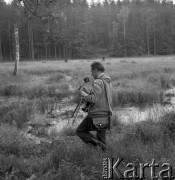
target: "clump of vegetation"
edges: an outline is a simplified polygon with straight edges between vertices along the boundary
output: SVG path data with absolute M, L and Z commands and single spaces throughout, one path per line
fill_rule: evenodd
M 29 83 L 11 83 L 3 84 L 0 91 L 1 95 L 9 97 L 9 102 L 5 104 L 1 102 L 0 113 L 1 122 L 0 131 L 0 179 L 8 179 L 13 173 L 16 179 L 25 179 L 34 177 L 39 180 L 50 179 L 63 179 L 68 180 L 75 179 L 101 179 L 102 167 L 102 157 L 109 157 L 124 158 L 124 163 L 119 167 L 123 170 L 124 166 L 129 162 L 137 163 L 152 162 L 153 158 L 160 163 L 169 162 L 175 169 L 174 156 L 175 152 L 174 147 L 175 112 L 164 113 L 158 122 L 156 118 L 148 119 L 144 122 L 132 123 L 125 125 L 120 122 L 117 112 L 113 116 L 111 121 L 112 127 L 110 132 L 107 132 L 107 152 L 102 152 L 98 149 L 83 143 L 76 135 L 75 128 L 71 126 L 64 127 L 61 133 L 57 133 L 50 135 L 45 132 L 45 127 L 38 128 L 33 134 L 40 138 L 59 139 L 55 145 L 44 142 L 36 145 L 33 141 L 23 136 L 22 129 L 23 125 L 32 119 L 35 112 L 44 114 L 46 115 L 54 109 L 59 109 L 60 104 L 62 98 L 72 96 L 76 97 L 69 102 L 78 102 L 78 93 L 69 91 L 69 83 L 75 87 L 80 83 L 87 69 L 84 65 L 81 71 L 77 71 L 78 65 L 71 67 L 75 68 L 69 72 L 73 77 L 73 81 L 62 81 L 64 78 L 61 73 L 54 68 L 48 70 L 44 69 L 32 70 L 32 68 L 23 73 L 31 76 L 37 79 L 35 84 Z M 173 67 L 160 68 L 148 70 L 133 71 L 140 66 L 140 62 L 135 60 L 135 64 L 131 66 L 131 63 L 120 63 L 120 60 L 117 65 L 126 67 L 125 71 L 120 71 L 121 67 L 111 67 L 112 82 L 114 86 L 113 99 L 113 106 L 133 106 L 131 105 L 140 106 L 161 102 L 161 91 L 171 87 L 175 81 Z M 110 66 L 113 62 L 104 62 Z M 12 168 L 14 173 L 7 172 Z M 10 102 L 12 95 L 14 102 Z M 47 76 L 43 81 L 42 76 Z M 70 63 L 64 63 L 67 67 Z M 147 174 L 148 180 L 151 176 Z
M 68 136 L 75 136 L 76 134 L 76 128 L 72 126 L 65 126 L 61 131 L 61 133 L 60 131 L 61 135 Z
M 31 155 L 33 152 L 32 148 L 33 150 L 34 145 L 30 142 L 21 134 L 20 133 L 19 129 L 13 126 L 6 124 L 7 125 L 3 124 L 0 127 L 0 147 L 1 153 L 8 155 L 12 154 L 16 156 L 23 156 L 27 157 Z
M 20 85 L 8 85 L 1 89 L 0 91 L 0 95 L 3 96 L 12 97 L 16 96 L 21 97 L 26 97 L 30 99 L 33 99 L 43 97 L 43 96 L 48 97 L 56 97 L 61 99 L 65 97 L 70 93 L 68 84 L 64 83 L 59 83 L 61 84 L 48 84 L 35 86 L 31 87 Z
M 162 99 L 161 98 L 161 93 L 159 93 L 155 91 L 148 91 L 142 90 L 130 89 L 126 90 L 121 90 L 113 93 L 113 104 L 114 108 L 116 106 L 133 105 L 139 106 L 143 106 L 147 104 L 160 103 Z
M 22 94 L 22 91 L 20 86 L 15 84 L 10 84 L 12 85 L 8 85 L 6 86 L 1 88 L 0 90 L 0 94 L 3 96 L 14 96 L 20 94 Z
M 57 69 L 53 67 L 50 68 L 50 67 L 45 68 L 47 67 L 43 68 L 42 67 L 38 69 L 31 68 L 33 69 L 28 68 L 30 69 L 24 69 L 23 72 L 25 74 L 33 75 L 42 76 L 48 76 L 52 74 L 66 74 L 70 71 L 66 70 Z
M 56 98 L 52 98 L 44 97 L 37 100 L 37 105 L 36 107 L 38 112 L 42 114 L 47 114 L 52 112 L 56 109 L 58 109 L 58 100 Z
M 12 124 L 18 127 L 19 128 L 23 127 L 23 125 L 27 122 L 31 120 L 33 113 L 33 112 L 35 108 L 35 102 L 24 99 L 25 100 L 19 100 L 15 102 L 9 103 L 11 104 L 2 105 L 0 108 L 0 115 L 1 119 L 0 123 L 7 123 Z
M 56 73 L 52 75 L 51 75 L 48 80 L 49 83 L 56 82 L 60 82 L 60 80 L 63 80 L 65 76 L 61 73 Z
M 122 124 L 119 118 L 119 115 L 117 113 L 113 113 L 111 120 L 111 127 L 115 127 L 115 129 L 119 129 L 118 130 L 122 128 L 123 125 Z
M 175 128 L 175 112 L 173 111 L 169 111 L 171 112 L 166 113 L 163 115 L 158 123 L 161 127 L 161 133 L 165 135 L 163 136 L 167 136 L 172 140 L 170 141 L 174 141 L 175 137 L 175 130 L 174 132 Z
M 125 60 L 126 59 L 119 61 L 122 63 L 129 63 Z

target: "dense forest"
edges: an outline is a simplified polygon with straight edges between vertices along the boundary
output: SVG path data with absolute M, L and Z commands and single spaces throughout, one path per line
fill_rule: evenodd
M 55 59 L 66 59 L 87 58 L 107 56 L 114 57 L 134 56 L 155 55 L 166 55 L 175 54 L 175 6 L 171 0 L 131 0 L 133 1 L 125 0 L 121 1 L 105 0 L 101 3 L 95 3 L 92 1 L 89 5 L 86 0 L 25 0 L 21 1 L 13 0 L 12 4 L 7 4 L 2 0 L 0 0 L 0 60 L 3 61 L 15 60 L 15 45 L 14 30 L 16 26 L 19 31 L 19 45 L 20 59 L 24 60 Z

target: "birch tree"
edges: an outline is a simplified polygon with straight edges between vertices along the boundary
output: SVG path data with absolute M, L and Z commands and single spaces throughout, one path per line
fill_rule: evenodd
M 5 3 L 4 2 L 0 0 L 0 18 L 1 16 L 0 21 L 0 61 L 3 61 L 3 57 L 2 46 L 2 34 L 4 30 L 5 23 L 4 16 L 5 10 L 4 12 L 5 8 Z
M 13 20 L 13 27 L 14 31 L 13 29 L 14 48 L 15 52 L 14 51 L 15 57 L 15 64 L 14 68 L 13 75 L 17 75 L 18 74 L 18 70 L 20 55 L 19 48 L 20 50 L 19 43 L 19 26 L 21 15 L 21 9 L 20 4 L 18 0 L 14 0 L 12 3 L 11 8 L 11 16 Z
M 14 32 L 15 46 L 15 62 L 14 73 L 12 74 L 17 75 L 18 71 L 19 61 L 20 54 L 19 56 L 19 32 L 17 24 L 14 24 Z
M 121 10 L 120 11 L 119 15 L 118 15 L 121 20 L 123 24 L 123 42 L 124 54 L 126 57 L 126 23 L 128 19 L 129 11 L 128 7 L 123 6 Z

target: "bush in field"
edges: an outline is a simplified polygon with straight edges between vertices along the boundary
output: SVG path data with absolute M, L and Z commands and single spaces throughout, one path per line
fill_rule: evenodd
M 47 98 L 40 98 L 37 102 L 37 109 L 40 113 L 45 114 L 46 114 L 53 111 L 53 110 L 57 109 L 57 107 L 58 103 L 56 98 L 51 98 L 45 97 Z
M 67 136 L 75 136 L 76 134 L 76 128 L 72 126 L 66 126 L 61 130 L 61 134 Z
M 113 157 L 122 158 L 124 159 L 124 163 L 122 165 L 126 166 L 127 162 L 131 162 L 136 164 L 139 163 L 146 163 L 150 162 L 151 163 L 153 158 L 154 159 L 160 163 L 164 163 L 166 158 L 168 160 L 172 159 L 172 154 L 174 154 L 175 153 L 174 146 L 171 141 L 169 137 L 165 135 L 162 131 L 162 127 L 157 123 L 150 121 L 142 122 L 125 126 L 123 126 L 122 132 L 117 134 L 113 134 L 109 137 L 108 142 L 108 150 L 106 154 L 106 157 Z M 147 174 L 148 178 L 146 179 L 150 179 L 150 174 Z M 120 166 L 121 170 L 124 167 Z
M 139 90 L 133 89 L 124 90 L 126 89 L 114 92 L 113 93 L 113 104 L 114 108 L 116 106 L 133 105 L 141 106 L 147 103 L 148 104 L 156 103 L 161 101 L 160 94 L 158 92 L 154 91 Z
M 13 154 L 17 156 L 28 156 L 32 153 L 33 145 L 30 143 L 29 143 L 27 139 L 21 135 L 19 131 L 16 127 L 9 125 L 1 125 L 0 128 L 0 152 L 2 152 L 7 155 Z
M 158 123 L 161 127 L 162 131 L 162 135 L 163 133 L 165 137 L 166 136 L 170 137 L 170 138 L 173 142 L 175 138 L 175 112 L 173 111 L 169 112 L 168 112 L 163 115 Z
M 58 73 L 51 75 L 48 80 L 49 83 L 56 82 L 60 82 L 60 80 L 62 80 L 65 76 L 61 73 Z
M 165 67 L 164 69 L 163 67 L 163 71 L 166 73 L 169 73 L 170 74 L 175 72 L 175 69 L 170 67 Z
M 50 97 L 56 97 L 61 99 L 69 95 L 69 86 L 67 83 L 63 82 L 58 84 L 55 82 L 56 83 L 48 84 L 47 84 L 35 86 L 30 87 L 21 85 L 8 85 L 0 89 L 0 95 L 5 96 L 15 96 L 26 97 L 30 99 L 38 98 L 43 96 Z
M 138 140 L 145 144 L 151 144 L 156 142 L 162 139 L 163 138 L 163 134 L 161 132 L 161 128 L 157 123 L 146 121 L 145 122 L 141 122 L 131 125 L 130 125 L 124 129 L 124 135 L 127 140 L 132 141 Z
M 0 111 L 1 123 L 8 123 L 13 124 L 20 128 L 27 122 L 30 120 L 32 115 L 33 115 L 33 111 L 35 107 L 35 102 L 33 101 L 34 102 L 27 100 L 23 100 L 15 102 L 14 102 L 8 105 L 2 106 L 0 107 Z
M 81 179 L 81 177 L 92 178 L 100 179 L 101 175 L 101 170 L 102 154 L 94 149 L 89 147 L 74 138 L 70 137 L 72 138 L 61 139 L 54 143 L 52 145 L 49 149 L 50 149 L 49 153 L 42 158 L 30 158 L 29 162 L 34 173 L 38 173 L 40 175 L 36 178 L 41 180 L 46 179 L 55 179 L 53 178 L 69 180 L 74 179 Z
M 66 167 L 66 165 L 68 165 L 71 171 L 70 172 L 75 168 L 75 170 L 80 170 L 77 172 L 75 172 L 72 174 L 73 178 L 77 173 L 79 176 L 82 171 L 82 175 L 83 174 L 88 177 L 90 176 L 94 177 L 98 177 L 97 179 L 101 177 L 101 168 L 102 154 L 99 153 L 101 152 L 96 151 L 92 148 L 88 147 L 88 145 L 77 142 L 75 144 L 75 138 L 72 142 L 72 140 L 70 139 L 65 140 L 65 142 L 60 142 L 53 150 L 50 157 L 51 162 L 55 164 L 58 164 L 58 159 L 60 164 L 61 169 L 63 167 L 61 170 L 60 178 L 60 180 L 63 175 L 63 178 L 66 174 L 64 173 L 67 168 Z M 70 177 L 68 175 L 66 179 L 70 179 Z M 93 171 L 94 168 L 97 171 Z M 66 169 L 64 170 L 65 167 Z
M 119 118 L 117 113 L 113 113 L 111 120 L 111 128 L 115 127 L 115 129 L 118 128 L 116 129 L 121 129 L 123 126 Z
M 157 73 L 153 74 L 148 74 L 146 77 L 147 82 L 150 82 L 154 85 L 158 85 L 156 86 L 162 89 L 166 89 L 170 88 L 171 81 L 170 79 L 170 75 L 168 75 L 164 73 L 165 74 L 161 73 Z
M 23 91 L 21 87 L 19 86 L 21 85 L 12 84 L 10 85 L 6 85 L 8 86 L 1 87 L 0 91 L 0 95 L 5 96 L 11 96 L 22 95 L 23 93 Z
M 41 68 L 37 69 L 39 68 L 35 69 L 30 70 L 32 69 L 28 70 L 28 69 L 23 70 L 23 73 L 26 74 L 40 76 L 46 76 L 47 74 L 47 76 L 51 74 L 58 74 L 56 73 L 61 74 L 67 74 L 70 72 L 68 70 L 64 70 L 58 69 L 60 70 L 56 69 L 56 71 L 53 67 L 53 69 L 47 68 L 43 69 Z
M 70 93 L 69 90 L 68 84 L 62 83 L 60 84 L 52 84 L 40 86 L 33 87 L 28 89 L 27 88 L 25 92 L 24 92 L 30 99 L 44 97 L 42 96 L 49 97 L 56 97 L 60 99 L 64 98 L 65 97 Z
M 17 157 L 13 155 L 11 155 L 7 156 L 3 154 L 0 154 L 0 179 L 3 180 L 9 180 L 16 179 L 20 180 L 25 179 L 31 177 L 32 174 L 30 164 L 26 163 L 22 157 Z

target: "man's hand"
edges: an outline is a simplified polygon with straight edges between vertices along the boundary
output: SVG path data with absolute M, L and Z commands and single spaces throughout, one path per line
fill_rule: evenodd
M 83 91 L 80 92 L 81 97 L 85 97 L 89 95 Z

